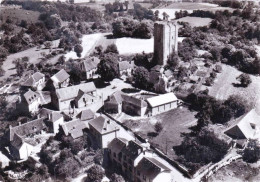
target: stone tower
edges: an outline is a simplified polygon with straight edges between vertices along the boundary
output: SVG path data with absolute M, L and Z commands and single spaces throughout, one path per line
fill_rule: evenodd
M 178 40 L 178 27 L 177 22 L 163 21 L 159 22 L 156 22 L 154 25 L 154 55 L 155 61 L 157 64 L 158 65 L 166 65 L 168 57 L 172 52 L 173 51 L 177 52 Z

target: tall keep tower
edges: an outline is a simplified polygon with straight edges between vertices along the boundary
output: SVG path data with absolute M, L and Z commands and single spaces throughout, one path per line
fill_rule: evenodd
M 155 61 L 157 64 L 158 65 L 166 65 L 167 63 L 168 56 L 174 51 L 177 52 L 178 44 L 178 26 L 176 22 L 162 21 L 160 22 L 156 22 L 154 25 L 154 55 Z

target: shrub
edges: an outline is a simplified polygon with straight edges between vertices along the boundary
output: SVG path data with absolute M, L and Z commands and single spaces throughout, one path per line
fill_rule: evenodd
M 239 82 L 240 80 L 240 85 L 244 87 L 247 87 L 252 81 L 249 75 L 244 73 L 240 75 L 236 78 Z

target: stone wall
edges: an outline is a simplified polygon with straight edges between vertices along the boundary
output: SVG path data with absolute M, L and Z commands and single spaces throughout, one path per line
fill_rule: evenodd
M 174 22 L 164 21 L 162 22 L 156 22 L 154 25 L 154 53 L 155 61 L 157 64 L 158 65 L 166 65 L 168 57 L 172 52 L 173 51 L 177 52 L 178 46 L 178 24 Z

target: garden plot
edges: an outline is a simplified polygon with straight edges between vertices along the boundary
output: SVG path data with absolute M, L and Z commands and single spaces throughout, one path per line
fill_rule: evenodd
M 192 28 L 193 27 L 206 26 L 208 26 L 212 20 L 211 18 L 207 18 L 193 17 L 184 17 L 177 20 L 180 22 L 186 22 L 190 24 Z

